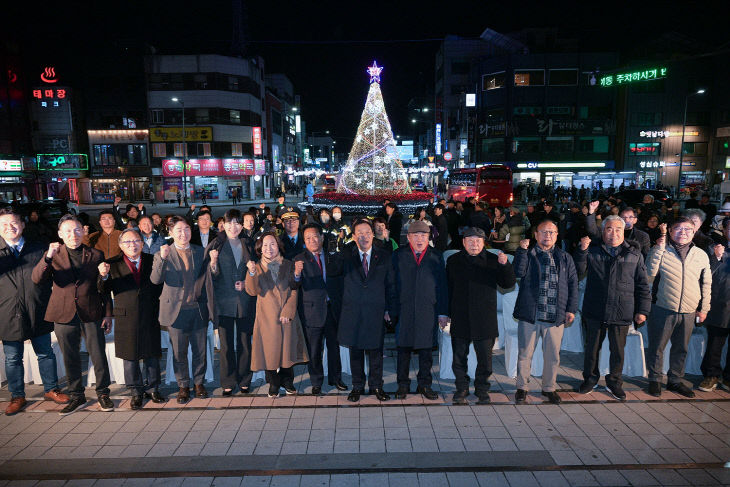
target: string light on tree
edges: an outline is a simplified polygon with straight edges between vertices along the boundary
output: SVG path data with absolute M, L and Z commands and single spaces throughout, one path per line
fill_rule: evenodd
M 370 87 L 352 148 L 338 184 L 338 191 L 350 194 L 361 194 L 378 195 L 411 193 L 407 173 L 399 160 L 395 142 L 385 108 L 380 87 L 380 75 L 383 69 L 375 63 L 366 69 L 370 77 Z

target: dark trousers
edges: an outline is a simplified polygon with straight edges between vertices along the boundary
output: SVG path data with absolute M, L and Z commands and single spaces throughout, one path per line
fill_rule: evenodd
M 207 326 L 201 319 L 199 309 L 181 310 L 172 327 L 168 327 L 170 341 L 173 351 L 173 366 L 176 379 L 179 388 L 190 388 L 190 370 L 188 360 L 188 347 L 192 350 L 191 359 L 194 385 L 203 385 L 205 377 L 207 353 Z
M 272 386 L 278 388 L 282 386 L 288 386 L 293 387 L 293 382 L 294 378 L 293 367 L 286 368 L 282 367 L 278 369 L 278 373 L 276 370 L 266 370 L 265 373 L 266 381 Z
M 248 388 L 252 382 L 251 360 L 251 335 L 253 317 L 236 318 L 223 316 L 219 316 L 218 332 L 220 340 L 220 351 L 219 355 L 220 369 L 220 381 L 223 389 L 233 389 L 238 386 Z
M 323 356 L 323 345 L 326 344 L 327 349 L 328 373 L 329 383 L 341 380 L 341 372 L 342 368 L 340 354 L 339 343 L 337 339 L 337 322 L 328 304 L 327 318 L 323 327 L 313 327 L 305 326 L 304 331 L 310 360 L 308 363 L 308 369 L 312 386 L 321 387 L 324 379 Z
M 584 318 L 586 333 L 586 339 L 583 376 L 585 380 L 596 384 L 600 378 L 599 367 L 599 355 L 604 339 L 608 335 L 610 355 L 609 362 L 609 373 L 606 377 L 606 383 L 621 386 L 624 357 L 624 351 L 628 329 L 628 325 L 619 325 L 602 323 L 598 321 Z
M 160 383 L 160 362 L 159 357 L 151 357 L 142 360 L 140 365 L 140 360 L 123 360 L 124 378 L 126 385 L 133 395 L 141 395 L 145 392 L 157 391 Z
M 382 343 L 380 348 L 376 349 L 365 350 L 352 347 L 350 349 L 350 361 L 352 376 L 352 381 L 353 391 L 360 390 L 364 390 L 365 380 L 365 372 L 364 368 L 365 362 L 365 353 L 368 353 L 369 367 L 368 382 L 370 389 L 383 389 L 383 350 Z
M 722 377 L 726 381 L 730 381 L 730 360 L 726 351 L 726 363 L 724 371 L 721 366 L 721 357 L 723 348 L 730 334 L 730 329 L 707 325 L 708 341 L 706 351 L 701 366 L 702 375 L 706 378 L 713 377 L 718 378 Z
M 433 362 L 433 352 L 431 347 L 426 349 L 417 349 L 418 354 L 419 368 L 417 375 L 417 382 L 419 387 L 430 387 L 432 384 L 432 379 L 431 370 Z M 414 349 L 411 347 L 398 347 L 397 356 L 397 378 L 398 386 L 410 387 L 410 381 L 409 376 L 411 355 Z
M 74 397 L 84 397 L 84 387 L 82 381 L 81 358 L 80 352 L 81 338 L 84 338 L 89 357 L 93 364 L 96 376 L 96 392 L 98 396 L 109 394 L 110 374 L 105 351 L 106 345 L 104 332 L 99 322 L 89 322 L 83 323 L 79 322 L 74 324 L 66 324 L 54 323 L 54 329 L 63 357 L 68 383 L 69 394 Z
M 451 336 L 453 358 L 452 367 L 455 377 L 455 384 L 457 391 L 469 390 L 468 362 L 469 346 L 473 342 L 475 352 L 477 359 L 477 365 L 474 378 L 475 392 L 487 392 L 490 387 L 488 380 L 492 373 L 492 350 L 496 339 L 492 338 L 471 341 L 471 340 Z
M 680 383 L 685 371 L 685 366 L 688 344 L 695 326 L 695 313 L 677 313 L 658 306 L 653 305 L 647 323 L 649 339 L 649 345 L 647 353 L 647 366 L 649 373 L 649 381 L 660 381 L 663 376 L 663 365 L 664 349 L 671 338 L 670 361 L 667 382 L 671 384 Z

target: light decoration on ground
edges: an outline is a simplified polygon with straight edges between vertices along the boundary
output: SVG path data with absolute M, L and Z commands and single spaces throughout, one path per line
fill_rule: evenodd
M 385 108 L 380 87 L 380 73 L 384 70 L 375 63 L 366 70 L 370 76 L 370 88 L 352 148 L 338 184 L 338 192 L 350 194 L 373 195 L 406 194 L 411 192 L 406 171 L 399 160 L 395 142 Z

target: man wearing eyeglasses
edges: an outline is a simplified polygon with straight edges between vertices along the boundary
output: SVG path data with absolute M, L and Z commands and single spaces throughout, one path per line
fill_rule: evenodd
M 150 279 L 154 259 L 153 255 L 142 252 L 144 245 L 141 235 L 134 229 L 126 229 L 120 233 L 119 244 L 123 253 L 99 265 L 99 272 L 103 282 L 103 290 L 109 296 L 114 294 L 113 313 L 115 324 L 115 355 L 123 360 L 125 383 L 132 394 L 131 409 L 136 410 L 142 408 L 143 396 L 157 403 L 161 403 L 166 400 L 159 394 L 160 374 L 161 339 L 158 319 L 159 309 L 159 302 L 162 286 L 153 284 Z M 140 359 L 144 366 L 140 370 Z
M 666 389 L 687 397 L 694 397 L 694 392 L 682 382 L 688 345 L 696 322 L 701 324 L 705 319 L 710 308 L 712 274 L 707 253 L 692 243 L 696 227 L 689 218 L 679 217 L 672 224 L 668 233 L 666 223 L 660 226 L 662 233 L 656 244 L 650 251 L 647 258 L 647 270 L 650 281 L 659 279 L 656 302 L 652 307 L 648 323 L 649 345 L 646 358 L 649 371 L 649 394 L 660 397 L 664 350 L 667 344 L 671 340 L 669 369 Z M 667 244 L 667 232 L 670 236 Z
M 526 387 L 531 375 L 531 363 L 538 336 L 542 337 L 544 364 L 542 379 L 542 393 L 552 404 L 558 404 L 562 401 L 556 390 L 556 381 L 560 358 L 559 353 L 565 324 L 573 323 L 578 305 L 578 280 L 573 258 L 555 245 L 558 237 L 558 226 L 552 219 L 547 218 L 539 222 L 535 235 L 536 245 L 530 249 L 528 239 L 522 240 L 516 252 L 513 264 L 516 277 L 521 279 L 519 291 L 513 316 L 518 322 L 518 355 L 515 403 L 522 404 L 526 401 L 527 392 Z

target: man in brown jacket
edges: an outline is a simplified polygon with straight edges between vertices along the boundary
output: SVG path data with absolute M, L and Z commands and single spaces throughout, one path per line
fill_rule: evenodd
M 101 252 L 82 244 L 83 230 L 81 222 L 74 215 L 65 215 L 60 219 L 58 234 L 64 243 L 51 243 L 47 252 L 34 268 L 31 278 L 36 285 L 51 279 L 53 286 L 44 320 L 54 323 L 54 329 L 61 349 L 68 378 L 70 401 L 60 414 L 70 414 L 86 403 L 82 381 L 80 345 L 82 335 L 85 340 L 90 359 L 94 365 L 97 380 L 96 387 L 100 410 L 111 411 L 115 408 L 109 397 L 110 374 L 105 352 L 105 334 L 111 331 L 112 324 L 111 311 L 99 290 L 99 266 L 105 261 Z
M 108 259 L 121 253 L 119 241 L 120 230 L 115 229 L 115 216 L 112 210 L 108 209 L 100 212 L 99 217 L 99 224 L 102 230 L 84 237 L 83 244 L 103 252 L 104 259 Z

